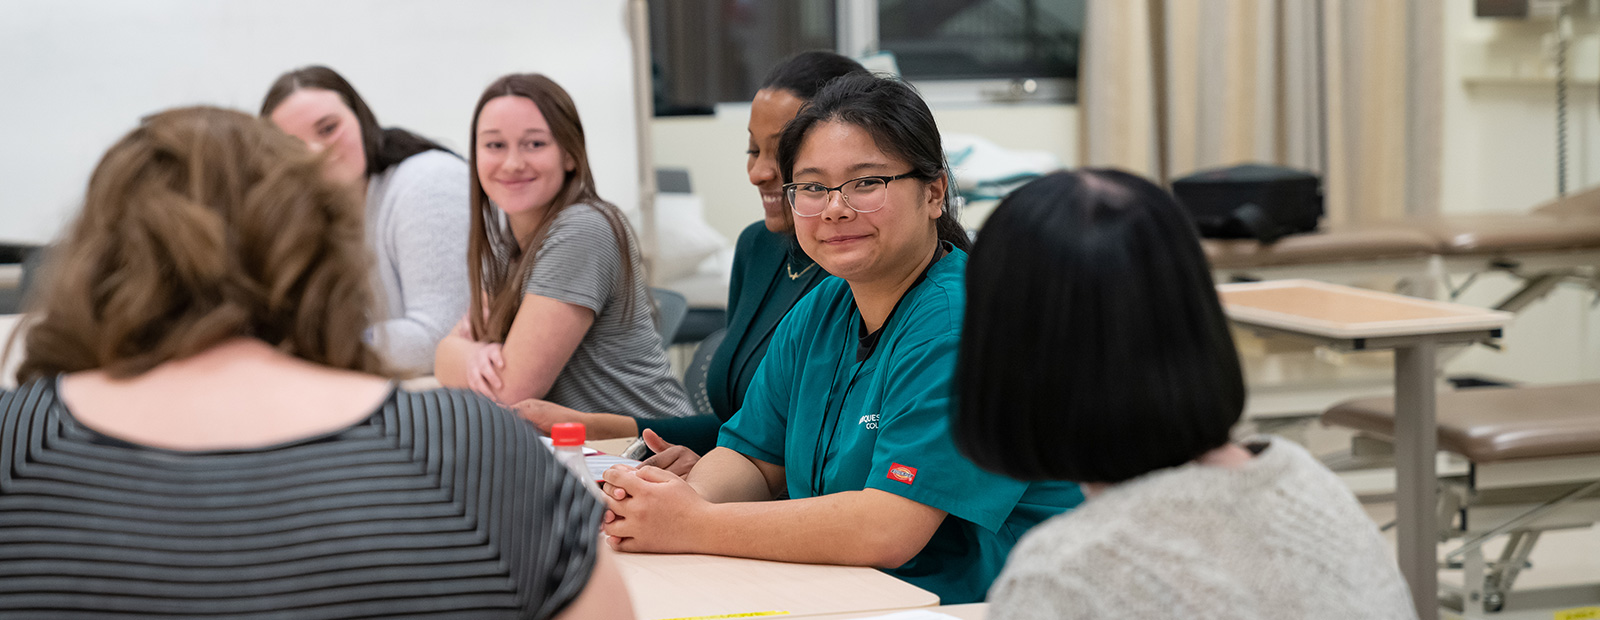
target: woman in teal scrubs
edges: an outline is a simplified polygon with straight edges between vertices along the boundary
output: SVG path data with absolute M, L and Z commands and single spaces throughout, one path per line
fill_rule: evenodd
M 656 467 L 607 471 L 610 514 L 605 529 L 616 550 L 707 553 L 798 562 L 876 566 L 939 595 L 946 604 L 981 600 L 1018 537 L 1031 526 L 1082 501 L 1077 487 L 1069 483 L 1027 483 L 984 471 L 956 452 L 950 435 L 951 387 L 963 309 L 967 238 L 949 206 L 949 180 L 936 125 L 924 101 L 904 82 L 867 75 L 848 75 L 831 82 L 786 127 L 779 142 L 779 161 L 799 243 L 831 275 L 781 321 L 738 413 L 723 427 L 718 445 L 683 478 Z

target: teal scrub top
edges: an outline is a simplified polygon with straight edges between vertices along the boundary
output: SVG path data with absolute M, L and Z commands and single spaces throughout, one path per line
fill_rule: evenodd
M 1020 536 L 1034 525 L 1080 503 L 1084 499 L 1076 484 L 1060 482 L 1023 482 L 980 469 L 956 450 L 951 437 L 952 389 L 964 303 L 965 252 L 951 248 L 904 297 L 882 330 L 872 355 L 858 363 L 857 350 L 862 322 L 846 282 L 829 276 L 795 306 L 781 322 L 745 396 L 743 407 L 723 427 L 717 443 L 752 458 L 783 465 L 791 499 L 870 488 L 888 492 L 950 513 L 921 552 L 906 564 L 886 572 L 939 595 L 945 605 L 981 601 Z M 862 523 L 886 536 L 895 536 L 894 523 Z

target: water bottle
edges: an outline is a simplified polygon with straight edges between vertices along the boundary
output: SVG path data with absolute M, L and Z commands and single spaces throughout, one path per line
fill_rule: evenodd
M 556 459 L 583 483 L 584 488 L 593 496 L 603 501 L 604 497 L 588 467 L 584 453 L 584 444 L 586 440 L 586 429 L 583 423 L 559 423 L 552 426 L 551 432 L 552 448 Z

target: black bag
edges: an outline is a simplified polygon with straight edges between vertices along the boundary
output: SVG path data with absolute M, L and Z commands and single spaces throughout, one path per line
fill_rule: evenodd
M 1243 164 L 1234 166 L 1200 171 L 1172 182 L 1173 193 L 1190 213 L 1203 237 L 1229 239 L 1252 238 L 1269 245 L 1287 234 L 1315 231 L 1324 210 L 1319 178 L 1315 175 L 1295 169 L 1259 164 Z

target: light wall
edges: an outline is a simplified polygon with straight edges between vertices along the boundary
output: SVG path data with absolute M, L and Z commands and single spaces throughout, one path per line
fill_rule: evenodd
M 1446 2 L 1444 100 L 1444 135 L 1441 212 L 1445 215 L 1493 212 L 1516 213 L 1556 197 L 1556 124 L 1555 87 L 1545 39 L 1554 22 L 1547 20 L 1476 19 L 1471 2 Z M 1507 331 L 1502 352 L 1475 346 L 1449 364 L 1451 374 L 1478 374 L 1539 383 L 1600 379 L 1600 310 L 1594 309 L 1595 293 L 1581 286 L 1563 285 L 1550 296 L 1522 311 Z M 1570 91 L 1568 118 L 1568 191 L 1600 184 L 1600 104 L 1596 98 L 1595 80 L 1600 59 L 1593 19 L 1577 21 L 1578 42 L 1572 49 L 1571 64 L 1576 84 Z M 1514 291 L 1520 283 L 1509 275 L 1497 274 L 1478 278 L 1459 300 L 1488 307 Z M 1455 274 L 1458 286 L 1466 274 Z
M 497 76 L 513 72 L 545 72 L 570 91 L 585 121 L 592 164 L 602 196 L 630 210 L 639 200 L 630 54 L 623 0 L 462 0 L 447 2 L 416 0 L 6 0 L 0 6 L 0 110 L 0 240 L 41 241 L 51 239 L 76 210 L 90 172 L 103 152 L 143 116 L 169 107 L 205 103 L 255 112 L 270 82 L 285 70 L 312 63 L 332 66 L 353 83 L 384 124 L 405 127 L 464 153 L 472 109 L 482 89 Z
M 1446 7 L 1444 98 L 1445 121 L 1442 202 L 1443 213 L 1517 212 L 1556 197 L 1556 107 L 1554 65 L 1547 38 L 1554 27 L 1553 20 L 1477 19 L 1471 2 L 1447 2 Z M 1572 80 L 1568 106 L 1568 192 L 1600 183 L 1600 104 L 1596 97 L 1596 79 L 1600 64 L 1600 39 L 1592 17 L 1575 20 L 1575 41 L 1568 58 Z
M 706 220 L 731 241 L 748 225 L 761 217 L 759 199 L 745 172 L 749 113 L 748 103 L 717 106 L 715 115 L 703 116 L 658 118 L 652 123 L 655 166 L 688 169 L 695 193 L 704 200 Z M 1070 167 L 1076 160 L 1077 138 L 1077 111 L 1074 105 L 994 104 L 985 106 L 934 107 L 935 118 L 942 132 L 978 134 L 1008 149 L 1050 151 L 1065 165 Z

